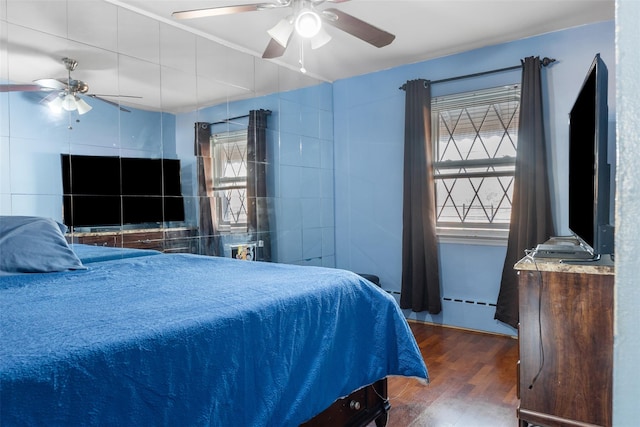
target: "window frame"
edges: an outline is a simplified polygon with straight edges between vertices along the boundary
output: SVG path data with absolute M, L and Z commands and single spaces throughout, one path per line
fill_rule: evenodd
M 212 189 L 216 202 L 215 202 L 217 226 L 218 230 L 222 232 L 245 232 L 248 230 L 247 211 L 247 173 L 248 137 L 247 130 L 221 132 L 211 135 L 210 140 L 212 159 Z M 222 150 L 221 145 L 235 144 L 241 150 L 240 154 L 245 167 L 245 175 L 238 175 L 234 177 L 219 176 L 220 171 L 224 169 L 227 157 L 220 154 Z M 224 201 L 228 199 L 220 194 L 222 192 L 236 190 L 240 191 L 244 190 L 240 203 L 244 208 L 245 216 L 245 222 L 237 221 L 233 222 L 224 217 L 228 206 Z
M 433 175 L 436 194 L 436 201 L 438 201 L 438 187 L 442 179 L 459 179 L 513 177 L 506 191 L 502 185 L 510 206 L 512 202 L 517 146 L 517 135 L 519 124 L 520 97 L 521 91 L 520 84 L 509 84 L 497 87 L 440 96 L 432 99 L 431 106 L 432 136 L 433 146 L 433 158 L 437 159 L 442 148 L 440 142 L 440 112 L 476 106 L 484 106 L 488 108 L 501 102 L 517 100 L 518 104 L 509 117 L 508 124 L 502 123 L 502 116 L 498 115 L 501 122 L 507 135 L 516 146 L 516 152 L 511 156 L 479 158 L 481 159 L 433 161 Z M 436 233 L 440 242 L 448 242 L 504 246 L 508 237 L 509 223 L 436 221 Z M 485 172 L 477 171 L 463 172 L 464 167 L 491 169 Z M 474 141 L 482 132 L 474 127 Z M 445 206 L 436 206 L 436 216 L 440 209 Z M 447 188 L 447 198 L 451 196 L 451 191 Z M 478 196 L 478 191 L 475 190 L 474 200 Z M 486 149 L 483 141 L 481 146 Z M 463 210 L 462 216 L 466 217 Z

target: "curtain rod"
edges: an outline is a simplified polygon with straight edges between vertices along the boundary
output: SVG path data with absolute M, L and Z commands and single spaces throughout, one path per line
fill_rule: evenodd
M 227 123 L 234 120 L 250 117 L 250 114 L 245 114 L 247 115 L 244 115 L 228 118 L 221 121 L 210 123 L 208 124 L 210 125 L 214 125 Z M 258 110 L 260 111 L 264 111 L 268 115 L 269 115 L 273 112 L 270 110 Z
M 245 118 L 249 117 L 248 113 L 247 115 L 243 115 L 229 118 L 217 122 L 209 123 L 209 125 L 214 125 L 227 123 L 231 121 L 243 118 Z
M 463 79 L 476 77 L 484 75 L 497 73 L 509 71 L 518 69 L 522 68 L 522 64 L 519 65 L 486 71 L 464 75 L 432 81 L 427 81 L 431 84 L 441 83 L 454 81 Z M 541 60 L 541 65 L 546 67 L 557 60 L 555 59 L 545 57 Z M 404 84 L 398 89 L 405 90 L 406 88 L 406 84 Z

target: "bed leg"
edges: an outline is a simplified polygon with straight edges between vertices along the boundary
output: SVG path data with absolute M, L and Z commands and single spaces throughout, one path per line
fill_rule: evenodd
M 384 413 L 377 418 L 375 420 L 376 427 L 384 427 L 387 425 L 389 413 L 387 412 Z

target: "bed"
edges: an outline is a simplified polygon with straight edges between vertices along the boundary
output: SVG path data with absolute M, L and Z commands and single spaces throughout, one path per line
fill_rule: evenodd
M 188 254 L 165 254 L 151 250 L 120 249 L 66 244 L 63 225 L 47 218 L 27 217 L 0 217 L 0 403 L 0 425 L 65 425 L 296 426 L 313 419 L 342 398 L 392 375 L 417 377 L 428 383 L 427 369 L 410 330 L 395 301 L 387 293 L 356 274 L 337 269 L 245 261 Z

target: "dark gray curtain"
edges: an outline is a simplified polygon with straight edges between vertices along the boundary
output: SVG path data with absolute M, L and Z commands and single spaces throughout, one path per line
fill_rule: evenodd
M 509 235 L 506 258 L 503 269 L 500 289 L 494 318 L 516 328 L 518 323 L 518 282 L 517 275 L 513 268 L 514 264 L 525 255 L 525 249 L 533 248 L 553 235 L 554 229 L 551 211 L 544 131 L 542 87 L 541 80 L 541 62 L 539 57 L 528 57 L 523 62 L 518 142 Z
M 400 304 L 401 308 L 409 308 L 417 312 L 426 310 L 434 315 L 441 311 L 438 253 L 436 234 L 436 209 L 435 186 L 433 176 L 433 145 L 431 135 L 431 90 L 429 80 L 418 79 L 407 82 L 402 88 L 406 91 L 405 114 L 404 177 L 403 196 L 402 276 Z
M 210 145 L 211 127 L 209 123 L 197 122 L 195 125 L 195 140 L 194 149 L 196 158 L 198 191 L 199 221 L 198 227 L 199 231 L 199 254 L 216 256 L 219 255 L 217 234 L 215 230 L 213 213 L 215 204 L 215 200 L 212 191 L 211 149 Z
M 267 120 L 270 110 L 250 110 L 249 117 L 247 143 L 247 213 L 248 231 L 251 241 L 262 241 L 263 246 L 257 248 L 257 259 L 263 261 L 271 261 L 271 247 L 269 225 L 269 217 L 266 173 L 267 161 L 266 136 Z

